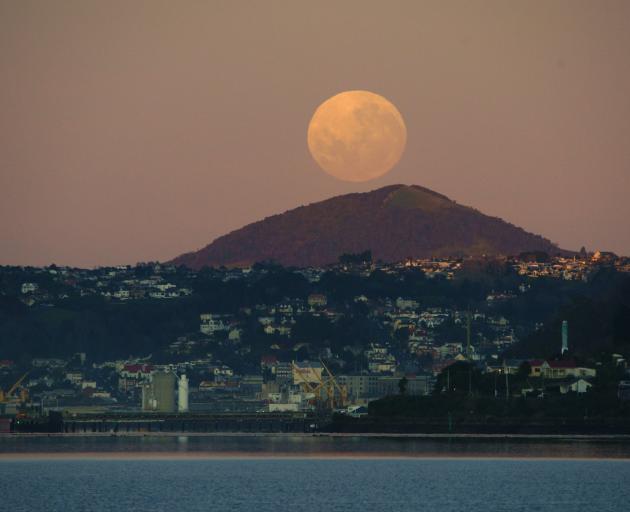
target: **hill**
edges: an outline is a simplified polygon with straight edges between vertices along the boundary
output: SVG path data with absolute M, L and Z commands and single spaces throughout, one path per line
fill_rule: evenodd
M 547 239 L 531 233 L 495 217 L 487 216 L 472 208 L 460 205 L 445 196 L 419 186 L 392 185 L 369 192 L 348 194 L 300 207 L 259 221 L 220 237 L 203 249 L 178 256 L 171 262 L 197 269 L 207 266 L 247 266 L 259 261 L 272 261 L 289 266 L 321 266 L 336 262 L 341 254 L 370 250 L 374 258 L 389 262 L 403 260 L 408 257 L 423 257 L 501 255 L 514 255 L 524 251 L 542 251 L 552 254 L 564 252 Z

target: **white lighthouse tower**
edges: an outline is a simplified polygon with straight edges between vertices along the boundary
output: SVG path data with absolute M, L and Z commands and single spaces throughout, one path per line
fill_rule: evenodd
M 188 379 L 186 375 L 180 375 L 178 382 L 178 412 L 188 412 L 189 408 L 188 400 L 189 398 L 189 386 Z

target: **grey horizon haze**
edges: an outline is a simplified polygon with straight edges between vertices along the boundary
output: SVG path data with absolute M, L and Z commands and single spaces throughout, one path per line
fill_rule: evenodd
M 396 183 L 417 184 L 546 237 L 567 249 L 600 249 L 630 255 L 630 1 L 480 1 L 191 1 L 0 0 L 0 264 L 94 266 L 169 259 L 204 246 L 215 238 L 251 222 L 308 203 L 351 192 L 362 192 Z M 358 88 L 382 95 L 398 108 L 407 125 L 407 146 L 400 162 L 384 177 L 361 183 L 341 182 L 320 170 L 309 154 L 305 136 L 312 114 L 320 103 L 339 92 Z

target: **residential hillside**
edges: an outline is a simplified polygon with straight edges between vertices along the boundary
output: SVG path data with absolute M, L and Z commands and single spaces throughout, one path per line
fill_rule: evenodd
M 202 249 L 179 256 L 171 262 L 197 269 L 207 266 L 247 266 L 259 261 L 272 261 L 289 266 L 323 266 L 337 261 L 340 254 L 357 253 L 370 250 L 375 260 L 391 262 L 412 258 L 453 256 L 514 255 L 526 251 L 542 251 L 550 254 L 565 253 L 549 240 L 526 231 L 498 218 L 488 216 L 472 208 L 460 205 L 444 196 L 420 186 L 392 185 L 369 192 L 343 195 L 288 211 L 248 225 L 221 237 Z

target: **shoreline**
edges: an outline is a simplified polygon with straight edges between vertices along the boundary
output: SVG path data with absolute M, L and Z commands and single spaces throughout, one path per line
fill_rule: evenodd
M 75 452 L 17 452 L 15 453 L 0 453 L 0 462 L 25 461 L 45 461 L 49 460 L 84 461 L 110 460 L 115 461 L 147 461 L 236 460 L 328 460 L 416 460 L 431 461 L 448 460 L 457 461 L 468 460 L 477 461 L 481 460 L 494 461 L 571 461 L 575 462 L 586 461 L 599 461 L 630 462 L 630 456 L 595 456 L 589 457 L 560 455 L 556 456 L 524 455 L 520 456 L 482 453 L 471 455 L 444 454 L 432 453 L 403 454 L 391 452 L 373 453 L 368 452 L 346 453 L 325 452 L 313 453 L 230 452 Z
M 498 434 L 476 433 L 370 433 L 326 432 L 304 433 L 253 432 L 110 432 L 82 432 L 78 433 L 0 433 L 0 439 L 60 438 L 169 438 L 190 437 L 201 438 L 205 437 L 212 438 L 238 437 L 245 438 L 322 438 L 341 439 L 352 438 L 375 439 L 396 439 L 437 440 L 462 439 L 471 440 L 536 440 L 615 441 L 630 441 L 630 434 L 524 434 L 514 433 Z
M 587 435 L 473 434 L 314 433 L 248 433 L 244 432 L 184 433 L 173 432 L 155 433 L 117 433 L 92 432 L 88 433 L 34 433 L 0 434 L 0 462 L 38 460 L 234 460 L 242 459 L 251 460 L 295 459 L 350 460 L 386 459 L 405 460 L 433 459 L 458 460 L 603 460 L 630 461 L 630 435 Z

